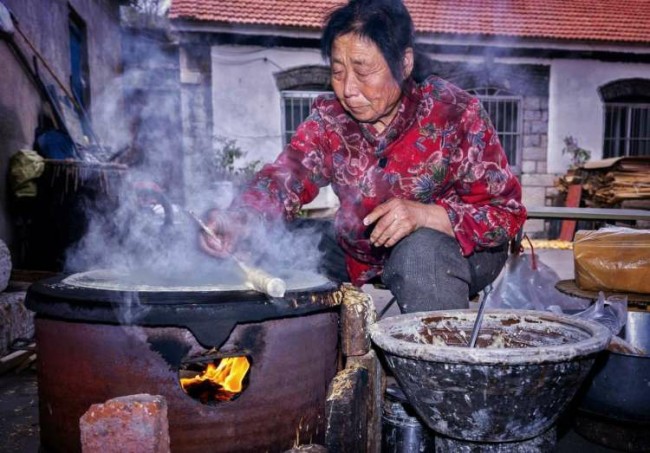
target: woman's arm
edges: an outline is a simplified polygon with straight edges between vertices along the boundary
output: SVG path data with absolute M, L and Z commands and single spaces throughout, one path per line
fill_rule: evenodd
M 294 219 L 303 205 L 313 200 L 317 195 L 320 188 L 329 184 L 331 173 L 331 163 L 325 145 L 326 141 L 324 124 L 317 110 L 313 110 L 310 116 L 300 125 L 287 146 L 274 162 L 266 165 L 256 174 L 248 188 L 234 204 L 252 208 L 267 215 L 276 217 L 281 216 L 288 220 Z
M 505 154 L 487 114 L 478 100 L 474 99 L 463 114 L 459 131 L 461 135 L 459 145 L 463 158 L 449 166 L 455 175 L 454 184 L 455 195 L 436 202 L 447 211 L 454 233 L 464 254 L 468 255 L 476 249 L 501 245 L 516 235 L 526 219 L 526 211 L 521 202 L 521 184 L 511 171 Z

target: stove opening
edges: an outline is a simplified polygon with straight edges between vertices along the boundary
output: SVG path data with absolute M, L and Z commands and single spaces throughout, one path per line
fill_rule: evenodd
M 205 358 L 197 359 L 184 363 L 179 371 L 179 381 L 184 393 L 204 404 L 214 404 L 222 402 L 235 400 L 245 389 L 248 383 L 249 370 L 251 363 L 246 355 L 240 356 L 214 358 L 207 360 Z

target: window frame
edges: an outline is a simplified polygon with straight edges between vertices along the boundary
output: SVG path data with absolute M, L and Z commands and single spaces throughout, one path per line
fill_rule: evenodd
M 499 140 L 503 148 L 504 139 L 503 141 L 502 136 L 514 136 L 514 144 L 515 148 L 513 153 L 514 163 L 508 154 L 508 150 L 504 149 L 508 158 L 508 163 L 512 171 L 517 174 L 521 173 L 521 164 L 524 132 L 523 128 L 524 116 L 524 107 L 523 96 L 513 94 L 505 90 L 490 86 L 477 87 L 466 90 L 474 96 L 477 97 L 490 117 L 490 119 L 499 137 Z M 500 132 L 497 128 L 497 121 L 494 120 L 486 104 L 492 102 L 510 102 L 516 104 L 517 113 L 516 124 L 516 132 Z
M 647 121 L 650 117 L 650 102 L 625 102 L 615 101 L 609 102 L 605 101 L 603 105 L 603 158 L 609 158 L 633 156 L 646 156 L 650 155 L 650 122 Z M 607 136 L 608 130 L 608 123 L 611 123 L 611 119 L 607 119 L 610 108 L 620 109 L 624 109 L 624 113 L 625 124 L 623 128 L 625 132 L 625 136 Z M 645 137 L 640 135 L 640 129 L 636 136 L 632 137 L 632 127 L 633 119 L 632 110 L 641 109 L 645 111 L 646 119 L 646 124 L 648 124 L 647 134 Z M 646 153 L 630 154 L 630 148 L 633 141 L 641 141 L 646 142 L 646 147 L 648 150 Z M 610 148 L 608 144 L 614 142 Z
M 333 94 L 333 91 L 299 90 L 283 90 L 280 92 L 281 100 L 281 114 L 282 136 L 282 144 L 284 148 L 289 142 L 290 138 L 296 131 L 298 125 L 303 122 L 305 118 L 309 115 L 313 102 L 318 96 L 326 94 Z M 287 127 L 287 120 L 286 113 L 287 107 L 285 102 L 289 99 L 310 99 L 308 110 L 308 114 L 304 118 L 293 124 L 294 128 L 289 134 Z
M 74 9 L 70 8 L 68 16 L 69 43 L 70 63 L 70 83 L 72 93 L 76 96 L 79 103 L 87 112 L 90 110 L 91 99 L 90 80 L 90 68 L 88 42 L 88 34 L 86 22 Z

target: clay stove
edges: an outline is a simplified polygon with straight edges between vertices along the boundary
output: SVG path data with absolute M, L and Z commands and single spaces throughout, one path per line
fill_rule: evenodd
M 79 452 L 79 418 L 90 406 L 118 396 L 142 393 L 163 395 L 168 401 L 171 448 L 174 452 L 284 451 L 297 443 L 322 443 L 325 433 L 325 403 L 328 386 L 337 371 L 338 355 L 339 294 L 335 285 L 317 275 L 297 272 L 284 276 L 289 288 L 284 298 L 270 300 L 265 296 L 237 285 L 153 286 L 130 274 L 121 275 L 112 271 L 94 271 L 63 278 L 55 278 L 31 285 L 27 297 L 27 306 L 37 313 L 35 323 L 38 352 L 38 379 L 42 449 L 49 452 Z M 249 365 L 239 392 L 226 398 L 201 398 L 182 389 L 181 381 L 203 364 L 218 367 L 223 358 L 244 358 Z

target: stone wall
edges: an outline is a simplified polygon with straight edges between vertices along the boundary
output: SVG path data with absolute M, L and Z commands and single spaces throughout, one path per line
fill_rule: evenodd
M 526 96 L 523 100 L 523 128 L 521 174 L 521 181 L 523 188 L 523 205 L 546 206 L 557 192 L 553 185 L 557 176 L 547 172 L 548 124 L 548 98 L 540 96 Z M 526 233 L 533 237 L 541 237 L 545 235 L 545 221 L 540 219 L 527 220 L 525 227 Z

